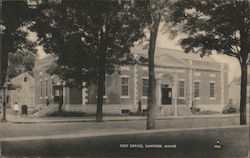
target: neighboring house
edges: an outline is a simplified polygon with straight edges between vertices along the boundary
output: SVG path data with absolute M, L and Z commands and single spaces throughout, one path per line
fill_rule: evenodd
M 182 115 L 190 113 L 190 107 L 195 107 L 207 111 L 217 111 L 221 112 L 224 106 L 228 101 L 228 70 L 227 65 L 216 62 L 209 57 L 206 56 L 202 58 L 198 55 L 191 53 L 187 54 L 179 50 L 157 48 L 155 58 L 156 93 L 157 114 L 164 115 Z M 104 103 L 103 109 L 104 113 L 126 113 L 130 111 L 136 112 L 138 108 L 138 102 L 140 101 L 143 109 L 146 109 L 148 89 L 148 71 L 146 59 L 147 57 L 147 50 L 136 48 L 130 50 L 134 53 L 139 62 L 133 65 L 117 66 L 114 73 L 106 76 Z M 55 101 L 56 92 L 56 85 L 62 85 L 55 76 L 51 76 L 46 73 L 46 69 L 53 61 L 52 57 L 38 61 L 35 67 L 36 93 L 36 103 L 40 104 L 45 103 L 45 99 L 50 99 L 51 101 Z M 95 85 L 91 85 L 80 90 L 67 88 L 63 88 L 61 94 L 64 98 L 64 104 L 66 109 L 81 109 L 87 113 L 94 113 L 96 109 L 97 93 L 97 88 Z
M 234 78 L 233 81 L 231 81 L 228 87 L 229 87 L 229 99 L 232 99 L 233 103 L 233 105 L 238 106 L 240 105 L 240 97 L 241 81 L 241 77 L 237 77 L 239 78 Z M 250 104 L 250 63 L 249 61 L 248 68 L 248 76 L 247 81 L 248 79 L 247 88 L 247 103 Z
M 34 87 L 35 80 L 28 72 L 24 72 L 16 77 L 11 79 L 10 82 L 11 83 L 9 89 L 7 98 L 8 102 L 11 106 L 16 102 L 20 105 L 26 105 L 29 107 L 34 107 L 35 103 L 35 100 Z

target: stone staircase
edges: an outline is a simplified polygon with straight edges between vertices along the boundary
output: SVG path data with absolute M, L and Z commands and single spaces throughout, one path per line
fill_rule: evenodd
M 44 105 L 40 105 L 36 108 L 38 108 L 36 112 L 32 114 L 34 115 L 32 116 L 38 117 L 42 117 L 54 112 L 58 110 L 59 105 L 57 104 L 51 104 L 48 106 Z

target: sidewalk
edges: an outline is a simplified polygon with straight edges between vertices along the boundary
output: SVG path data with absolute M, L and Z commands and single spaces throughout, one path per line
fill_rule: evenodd
M 15 116 L 10 114 L 8 115 L 7 113 L 7 122 L 14 123 L 57 123 L 76 122 L 94 122 L 96 121 L 94 116 L 78 117 L 39 117 L 27 116 L 29 117 L 23 116 Z M 239 117 L 239 114 L 237 113 L 235 114 L 219 114 L 201 115 L 197 115 L 177 116 L 157 116 L 156 119 L 159 120 L 183 119 L 188 118 L 188 119 L 203 118 L 218 118 L 235 117 Z M 104 116 L 103 119 L 103 121 L 126 121 L 141 120 L 145 120 L 147 119 L 146 116 Z

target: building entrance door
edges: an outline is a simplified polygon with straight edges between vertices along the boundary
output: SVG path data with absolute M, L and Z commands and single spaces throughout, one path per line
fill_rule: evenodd
M 161 95 L 162 93 L 161 104 L 164 105 L 171 105 L 172 103 L 172 88 L 169 88 L 168 85 L 162 85 L 161 88 Z
M 56 85 L 54 86 L 53 87 L 53 91 L 54 99 L 54 103 L 59 103 L 64 101 L 62 101 L 63 97 L 63 86 L 61 85 Z

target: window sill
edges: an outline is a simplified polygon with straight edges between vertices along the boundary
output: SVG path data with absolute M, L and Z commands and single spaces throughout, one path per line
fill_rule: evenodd
M 145 96 L 142 96 L 141 99 L 147 99 L 149 97 Z
M 197 100 L 200 100 L 200 97 L 196 97 L 193 99 Z
M 125 99 L 129 99 L 131 97 L 127 96 L 122 96 L 119 98 Z
M 216 98 L 215 97 L 211 97 L 208 99 L 212 100 L 216 100 Z
M 43 99 L 43 97 L 39 97 L 39 99 Z
M 179 97 L 176 99 L 187 99 L 184 97 Z
M 107 96 L 103 96 L 103 99 L 107 99 L 109 97 Z M 99 96 L 96 96 L 96 100 L 98 97 Z

